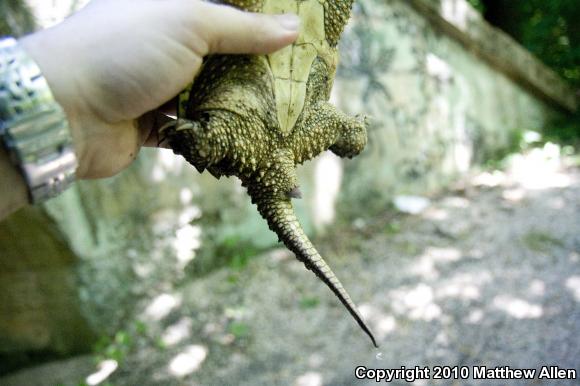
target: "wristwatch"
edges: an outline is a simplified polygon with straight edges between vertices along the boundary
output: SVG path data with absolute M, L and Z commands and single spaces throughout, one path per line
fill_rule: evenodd
M 78 165 L 66 116 L 63 109 L 55 100 L 42 73 L 36 64 L 13 38 L 0 39 L 0 142 L 6 149 L 12 161 L 20 169 L 28 186 L 30 203 L 40 203 L 61 193 L 74 181 L 76 169 Z

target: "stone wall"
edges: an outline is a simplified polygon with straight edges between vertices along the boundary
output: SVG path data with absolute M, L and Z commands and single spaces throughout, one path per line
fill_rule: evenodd
M 509 146 L 520 131 L 539 129 L 562 111 L 576 108 L 572 94 L 556 76 L 506 36 L 487 25 L 464 0 L 360 0 L 341 43 L 341 64 L 333 93 L 333 102 L 349 113 L 370 116 L 369 147 L 355 160 L 343 161 L 327 153 L 300 169 L 300 180 L 305 199 L 296 202 L 297 212 L 308 233 L 326 230 L 336 220 L 337 212 L 347 219 L 370 216 L 389 206 L 395 194 L 429 194 L 442 188 L 493 152 Z M 0 305 L 0 345 L 12 353 L 33 350 L 73 351 L 76 346 L 64 338 L 76 325 L 107 332 L 123 325 L 138 300 L 171 290 L 171 286 L 191 273 L 199 274 L 227 263 L 246 249 L 254 251 L 276 244 L 276 240 L 249 201 L 238 181 L 227 179 L 217 181 L 208 175 L 201 175 L 169 151 L 145 149 L 131 169 L 110 180 L 78 183 L 73 189 L 41 208 L 16 214 L 1 226 L 12 231 L 0 240 L 0 265 L 10 267 L 0 275 L 0 286 L 6 299 Z M 22 296 L 30 298 L 26 312 L 18 309 L 24 301 Z M 89 342 L 89 332 L 79 341 Z M 35 282 L 28 278 L 43 276 Z
M 41 208 L 28 208 L 13 215 L 8 221 L 0 222 L 0 374 L 20 364 L 27 363 L 40 353 L 51 356 L 81 352 L 90 348 L 95 336 L 82 314 L 78 294 L 79 285 L 75 269 L 77 258 L 72 252 L 53 220 Z
M 434 1 L 364 0 L 357 3 L 354 18 L 342 41 L 342 65 L 334 92 L 336 103 L 344 110 L 354 114 L 363 113 L 372 116 L 369 145 L 365 152 L 354 162 L 346 164 L 347 174 L 343 187 L 344 207 L 360 213 L 370 202 L 377 209 L 387 204 L 394 194 L 426 194 L 442 187 L 475 164 L 501 149 L 510 147 L 522 131 L 539 129 L 563 111 L 576 109 L 574 95 L 562 80 L 506 35 L 488 25 L 468 3 L 462 0 L 446 0 Z

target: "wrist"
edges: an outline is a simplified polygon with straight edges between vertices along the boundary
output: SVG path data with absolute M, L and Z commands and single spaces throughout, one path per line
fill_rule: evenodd
M 73 144 L 73 148 L 79 162 L 83 157 L 86 142 L 79 124 L 80 118 L 79 108 L 77 107 L 80 95 L 76 86 L 76 81 L 77 75 L 73 66 L 69 65 L 70 61 L 68 57 L 70 54 L 70 50 L 63 49 L 57 26 L 52 28 L 34 33 L 18 40 L 19 44 L 34 61 L 39 68 L 50 89 L 54 99 L 62 108 L 65 114 Z

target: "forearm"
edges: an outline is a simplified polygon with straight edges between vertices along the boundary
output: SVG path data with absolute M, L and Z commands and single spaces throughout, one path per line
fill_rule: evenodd
M 28 200 L 25 182 L 23 178 L 17 169 L 10 160 L 4 148 L 0 145 L 0 221 L 17 210 L 27 205 Z

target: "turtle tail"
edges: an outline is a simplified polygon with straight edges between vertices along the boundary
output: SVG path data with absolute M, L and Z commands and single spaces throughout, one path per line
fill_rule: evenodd
M 311 270 L 327 285 L 346 308 L 361 328 L 370 338 L 374 346 L 378 347 L 374 336 L 358 311 L 355 305 L 341 283 L 328 265 L 323 259 L 304 232 L 296 216 L 290 199 L 270 198 L 259 198 L 254 200 L 262 217 L 267 221 L 269 228 L 277 234 L 279 238 L 296 256 L 299 261 L 303 262 L 307 269 Z

